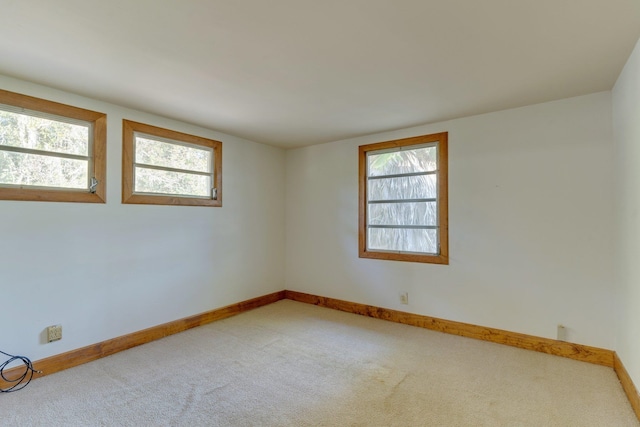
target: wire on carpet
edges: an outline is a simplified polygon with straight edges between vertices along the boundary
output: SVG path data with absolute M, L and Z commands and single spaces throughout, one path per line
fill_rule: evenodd
M 24 356 L 16 356 L 0 351 L 0 354 L 2 354 L 9 357 L 9 359 L 0 365 L 0 378 L 7 383 L 14 384 L 7 388 L 0 388 L 0 392 L 4 393 L 13 392 L 20 390 L 27 386 L 32 380 L 34 373 L 42 373 L 42 371 L 35 370 L 30 359 Z M 22 361 L 25 368 L 24 372 L 16 378 L 10 379 L 5 376 L 5 370 L 13 361 Z

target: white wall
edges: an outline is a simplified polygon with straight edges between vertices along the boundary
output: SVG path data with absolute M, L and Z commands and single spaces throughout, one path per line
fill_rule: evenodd
M 287 151 L 286 266 L 286 289 L 304 292 L 556 339 L 557 323 L 568 327 L 568 341 L 613 349 L 612 251 L 613 247 L 612 142 L 610 91 L 409 129 Z M 358 145 L 442 131 L 449 131 L 449 191 L 450 265 L 446 266 L 358 258 L 357 235 L 358 206 L 357 153 Z M 409 292 L 409 305 L 399 305 L 399 293 Z
M 615 153 L 616 222 L 615 279 L 618 286 L 616 313 L 617 326 L 616 343 L 616 350 L 636 385 L 640 387 L 640 208 L 640 41 L 629 59 L 612 92 Z
M 180 318 L 284 289 L 284 186 L 285 154 L 282 150 L 178 122 L 17 80 L 0 75 L 0 88 L 103 112 L 108 115 L 107 204 L 89 204 L 0 201 L 0 350 L 25 355 L 35 360 Z M 223 208 L 175 206 L 121 205 L 121 155 L 123 118 L 223 141 Z M 45 327 L 53 324 L 63 324 L 63 340 L 45 345 L 41 338 Z
M 625 182 L 622 214 L 627 218 L 618 235 L 629 235 L 619 246 L 634 246 L 620 258 L 624 268 L 618 343 L 614 343 L 613 259 L 614 233 L 611 94 L 607 92 L 327 144 L 285 151 L 193 126 L 2 76 L 0 88 L 108 113 L 108 172 L 107 205 L 0 201 L 0 350 L 25 354 L 34 360 L 285 288 L 555 339 L 557 323 L 567 325 L 569 341 L 618 350 L 638 384 L 640 380 L 640 349 L 632 338 L 638 335 L 638 282 L 640 270 L 633 262 L 640 249 L 635 205 L 640 202 L 634 182 L 637 135 L 638 96 L 628 97 L 628 92 L 638 93 L 638 48 L 614 90 L 619 178 Z M 357 145 L 449 130 L 450 265 L 444 266 L 357 258 Z M 223 141 L 223 208 L 121 205 L 121 118 L 135 120 Z M 46 326 L 60 323 L 64 329 L 64 340 L 44 345 L 42 334 Z M 409 291 L 410 305 L 400 305 L 398 294 Z

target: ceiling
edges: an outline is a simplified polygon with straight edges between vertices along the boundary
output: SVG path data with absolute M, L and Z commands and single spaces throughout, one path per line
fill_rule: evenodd
M 304 146 L 601 91 L 611 89 L 640 35 L 640 0 L 182 0 L 3 0 L 0 16 L 0 73 L 209 128 L 248 139 L 285 148 Z

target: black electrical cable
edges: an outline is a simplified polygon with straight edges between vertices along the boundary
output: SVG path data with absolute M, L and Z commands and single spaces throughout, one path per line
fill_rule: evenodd
M 0 378 L 6 382 L 13 385 L 8 388 L 0 388 L 0 392 L 5 393 L 17 391 L 22 389 L 30 383 L 33 377 L 34 373 L 41 373 L 41 371 L 35 370 L 30 359 L 24 356 L 16 356 L 0 351 L 1 354 L 9 357 L 9 359 L 0 365 Z M 18 360 L 23 362 L 25 369 L 21 376 L 11 379 L 7 378 L 4 371 L 11 363 Z

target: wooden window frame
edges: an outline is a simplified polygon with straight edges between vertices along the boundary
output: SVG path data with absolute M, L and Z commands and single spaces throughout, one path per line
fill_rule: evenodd
M 365 145 L 359 146 L 359 257 L 366 258 L 440 264 L 449 264 L 448 231 L 448 132 L 432 134 Z M 367 250 L 367 152 L 397 148 L 436 142 L 437 144 L 437 187 L 438 191 L 437 200 L 438 205 L 439 237 L 440 246 L 438 254 L 426 254 Z
M 97 182 L 95 192 L 64 189 L 58 189 L 54 187 L 43 187 L 33 188 L 29 186 L 0 187 L 0 200 L 64 202 L 97 203 L 106 203 L 106 114 L 38 98 L 4 90 L 0 90 L 0 103 L 11 106 L 87 122 L 91 124 L 93 145 L 89 151 L 92 155 L 92 167 L 88 172 L 90 177 L 96 178 Z
M 122 204 L 145 204 L 222 207 L 222 142 L 158 127 L 124 119 L 123 124 L 122 184 Z M 211 148 L 213 152 L 213 187 L 217 189 L 216 198 L 204 198 L 174 195 L 134 194 L 134 141 L 136 132 L 148 135 Z

